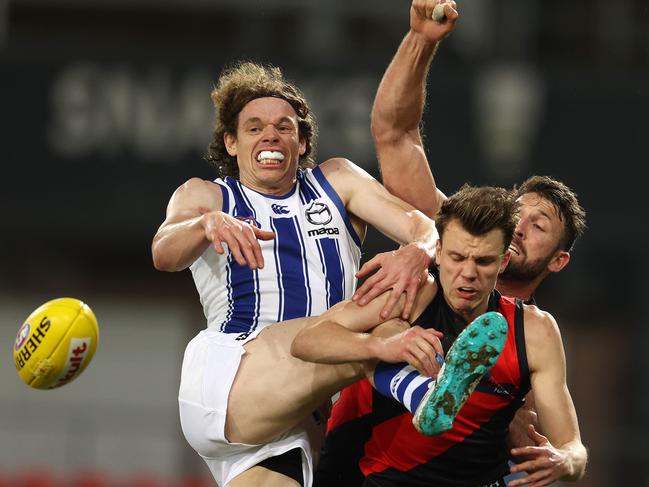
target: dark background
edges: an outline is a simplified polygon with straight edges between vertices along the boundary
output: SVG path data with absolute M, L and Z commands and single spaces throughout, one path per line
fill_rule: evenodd
M 308 93 L 320 125 L 318 161 L 333 156 L 346 156 L 378 177 L 369 130 L 369 111 L 380 77 L 408 27 L 407 0 L 297 1 L 206 1 L 0 0 L 0 89 L 2 184 L 0 195 L 0 295 L 10 301 L 28 296 L 36 304 L 57 295 L 108 296 L 116 300 L 160 299 L 201 311 L 188 272 L 165 276 L 151 266 L 150 240 L 164 217 L 166 203 L 176 187 L 190 177 L 215 177 L 202 156 L 211 136 L 213 116 L 209 93 L 223 66 L 241 58 L 277 64 Z M 645 210 L 647 165 L 649 161 L 649 7 L 647 0 L 590 1 L 469 1 L 458 4 L 462 18 L 454 34 L 442 45 L 431 72 L 424 128 L 429 159 L 440 188 L 450 194 L 464 183 L 511 185 L 532 174 L 549 174 L 574 188 L 588 214 L 588 231 L 575 247 L 569 267 L 546 281 L 536 299 L 557 318 L 566 342 L 569 382 L 579 414 L 583 438 L 591 453 L 589 474 L 581 485 L 649 485 L 646 467 L 648 355 L 649 335 L 645 310 L 649 264 Z M 363 250 L 366 256 L 391 247 L 389 243 L 371 232 Z

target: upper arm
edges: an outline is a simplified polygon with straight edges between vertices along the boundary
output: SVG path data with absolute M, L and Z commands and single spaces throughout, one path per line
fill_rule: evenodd
M 221 190 L 217 184 L 197 178 L 192 178 L 176 189 L 167 205 L 166 216 L 163 226 L 194 218 L 210 211 L 216 211 L 222 209 L 223 198 Z
M 323 173 L 332 186 L 340 196 L 349 212 L 374 227 L 382 233 L 400 244 L 405 244 L 411 242 L 413 233 L 424 228 L 434 230 L 433 222 L 409 204 L 391 194 L 377 181 L 365 171 L 346 159 L 331 159 L 320 165 Z
M 554 446 L 560 446 L 570 441 L 579 440 L 580 436 L 577 417 L 573 402 L 566 381 L 566 363 L 563 345 L 559 329 L 553 317 L 548 313 L 541 311 L 534 306 L 526 306 L 525 313 L 525 338 L 528 361 L 531 377 L 531 382 L 540 428 Z

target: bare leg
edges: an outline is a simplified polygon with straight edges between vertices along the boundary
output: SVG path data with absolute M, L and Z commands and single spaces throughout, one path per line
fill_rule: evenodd
M 299 483 L 293 479 L 277 472 L 259 466 L 255 466 L 245 471 L 236 477 L 225 486 L 228 487 L 256 487 L 260 486 L 269 487 L 299 487 Z
M 298 331 L 309 323 L 309 317 L 284 322 L 266 329 L 254 340 L 248 343 L 229 396 L 226 426 L 226 437 L 233 442 L 256 444 L 267 442 L 291 428 L 329 399 L 337 391 L 365 376 L 366 368 L 362 363 L 335 365 L 318 364 L 302 361 L 292 356 L 290 350 L 292 342 Z

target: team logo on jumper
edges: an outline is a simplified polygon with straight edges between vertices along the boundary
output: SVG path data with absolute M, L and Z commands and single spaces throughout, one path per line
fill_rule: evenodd
M 239 341 L 247 339 L 252 333 L 251 331 L 247 331 L 247 332 L 240 333 L 235 339 L 235 340 Z
M 235 218 L 239 220 L 247 223 L 258 228 L 262 228 L 260 224 L 254 217 L 250 216 L 234 216 Z
M 313 201 L 310 206 L 306 209 L 305 214 L 306 218 L 311 224 L 316 225 L 325 225 L 331 222 L 332 218 L 332 214 L 327 205 L 319 202 Z
M 272 204 L 271 207 L 274 213 L 279 214 L 288 214 L 289 210 L 287 206 L 285 205 L 276 204 Z

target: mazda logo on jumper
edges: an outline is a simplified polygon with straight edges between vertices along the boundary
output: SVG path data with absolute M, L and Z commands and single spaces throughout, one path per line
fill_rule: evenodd
M 331 222 L 332 218 L 331 212 L 325 204 L 314 201 L 305 211 L 305 215 L 307 219 L 311 224 L 318 225 L 325 225 Z

